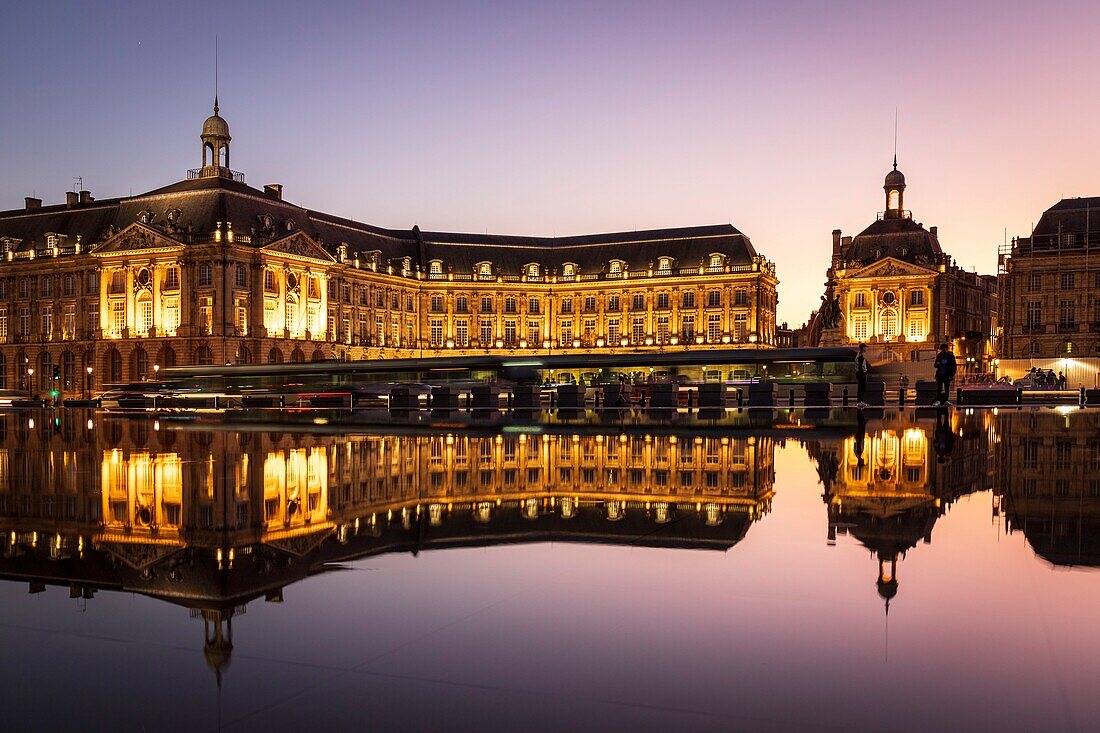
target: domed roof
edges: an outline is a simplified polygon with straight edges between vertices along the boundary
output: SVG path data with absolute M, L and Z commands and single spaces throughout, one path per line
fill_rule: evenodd
M 210 136 L 219 137 L 230 139 L 231 138 L 228 124 L 225 119 L 215 112 L 215 114 L 207 118 L 203 125 L 202 137 Z
M 896 187 L 901 187 L 905 186 L 905 178 L 902 172 L 897 169 L 897 165 L 895 161 L 893 170 L 888 173 L 885 179 L 885 187 L 889 188 Z

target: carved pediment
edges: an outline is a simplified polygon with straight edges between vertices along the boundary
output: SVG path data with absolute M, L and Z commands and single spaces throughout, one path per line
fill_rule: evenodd
M 167 559 L 181 550 L 179 545 L 148 544 L 139 542 L 130 543 L 116 542 L 103 542 L 98 544 L 97 548 L 114 556 L 135 570 L 141 570 L 157 564 Z
M 314 241 L 307 235 L 299 231 L 263 246 L 262 251 L 269 253 L 275 253 L 327 263 L 335 262 L 334 258 L 320 245 Z
M 908 276 L 924 276 L 936 274 L 936 270 L 910 263 L 890 257 L 849 273 L 846 277 L 853 278 L 899 277 Z
M 135 223 L 110 236 L 92 250 L 92 254 L 117 254 L 122 253 L 173 250 L 184 247 L 182 243 L 144 225 Z

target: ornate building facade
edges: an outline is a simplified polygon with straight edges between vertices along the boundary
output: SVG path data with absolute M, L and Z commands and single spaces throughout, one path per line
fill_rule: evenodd
M 854 237 L 842 235 L 840 229 L 832 232 L 832 255 L 828 278 L 839 314 L 840 342 L 848 344 L 869 343 L 873 360 L 898 361 L 930 360 L 939 343 L 949 342 L 960 361 L 960 371 L 986 372 L 994 356 L 994 337 L 997 332 L 997 282 L 994 276 L 983 276 L 963 270 L 941 248 L 936 227 L 925 228 L 904 208 L 905 178 L 895 162 L 884 183 L 886 206 L 874 222 Z M 819 326 L 814 333 L 819 339 L 823 329 Z
M 1003 249 L 999 258 L 1002 293 L 1002 321 L 1004 325 L 1003 357 L 1011 359 L 1076 359 L 1080 357 L 1100 358 L 1100 217 L 1095 229 L 1091 223 L 1093 209 L 1100 211 L 1100 198 L 1063 199 L 1044 212 L 1030 236 L 1014 238 L 1009 246 Z M 1087 386 L 1093 386 L 1090 380 L 1083 380 Z
M 556 238 L 480 235 L 384 229 L 284 202 L 281 184 L 254 189 L 229 167 L 230 131 L 216 104 L 202 131 L 202 166 L 189 172 L 186 180 L 137 196 L 97 201 L 86 191 L 68 194 L 65 205 L 43 206 L 40 199 L 27 198 L 24 209 L 0 212 L 0 387 L 76 394 L 107 384 L 151 378 L 159 366 L 451 355 L 503 350 L 517 354 L 616 349 L 649 350 L 775 345 L 777 282 L 774 264 L 758 253 L 745 235 L 728 225 Z

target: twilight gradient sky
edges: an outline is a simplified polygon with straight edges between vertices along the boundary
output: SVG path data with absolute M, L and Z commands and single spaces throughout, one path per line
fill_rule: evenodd
M 855 235 L 883 208 L 882 178 L 890 167 L 895 106 L 900 114 L 899 166 L 908 176 L 907 206 L 925 225 L 939 225 L 941 241 L 962 265 L 992 273 L 1003 237 L 1021 234 L 1059 197 L 1100 194 L 1094 174 L 1097 152 L 1100 3 L 1094 2 L 517 2 L 223 2 L 13 3 L 5 8 L 0 70 L 5 112 L 0 117 L 0 209 L 17 208 L 31 191 L 56 204 L 78 174 L 98 198 L 136 193 L 169 183 L 200 163 L 199 129 L 212 103 L 214 33 L 221 35 L 221 106 L 234 134 L 233 163 L 253 185 L 281 181 L 291 201 L 384 226 L 551 235 L 731 222 L 780 268 L 780 319 L 800 324 L 820 297 L 833 227 Z

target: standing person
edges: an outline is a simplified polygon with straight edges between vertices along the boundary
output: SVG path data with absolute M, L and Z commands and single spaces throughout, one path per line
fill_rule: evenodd
M 1059 390 L 1065 390 L 1067 387 L 1067 378 L 1063 371 L 1059 370 L 1057 380 Z
M 950 387 L 957 371 L 957 364 L 955 356 L 946 343 L 942 343 L 934 362 L 935 375 L 937 387 L 937 403 L 943 405 L 949 405 Z
M 857 386 L 857 408 L 861 409 L 866 406 L 864 399 L 866 391 L 866 381 L 867 375 L 870 370 L 870 364 L 866 356 L 866 344 L 860 342 L 855 360 L 855 367 Z

